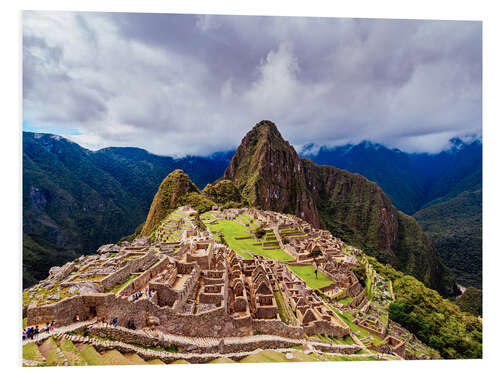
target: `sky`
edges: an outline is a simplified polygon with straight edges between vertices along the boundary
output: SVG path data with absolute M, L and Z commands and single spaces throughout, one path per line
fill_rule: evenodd
M 59 134 L 93 150 L 110 146 L 131 146 L 143 148 L 155 154 L 176 156 L 209 154 L 236 148 L 246 133 L 260 120 L 271 120 L 298 151 L 307 144 L 330 147 L 367 140 L 410 152 L 438 152 L 449 147 L 451 138 L 475 139 L 482 137 L 482 23 L 477 21 L 451 21 L 192 15 L 128 13 L 42 12 L 24 11 L 23 16 L 23 130 Z

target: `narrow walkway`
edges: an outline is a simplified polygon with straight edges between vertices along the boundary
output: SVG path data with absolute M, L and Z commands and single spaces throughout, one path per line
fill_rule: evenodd
M 206 362 L 221 357 L 225 357 L 239 359 L 263 351 L 259 348 L 251 351 L 247 351 L 228 353 L 186 353 L 160 352 L 157 350 L 143 348 L 138 346 L 117 341 L 102 340 L 86 337 L 62 334 L 61 337 L 76 343 L 82 343 L 95 346 L 101 350 L 121 349 L 126 352 L 132 351 L 147 359 L 157 358 L 166 362 L 169 362 L 181 359 L 187 360 L 196 363 Z M 329 355 L 336 355 L 358 357 L 374 357 L 378 354 L 348 354 L 324 352 L 315 348 L 314 352 Z M 284 353 L 296 351 L 296 349 L 290 348 L 278 348 L 273 350 Z
M 83 327 L 86 327 L 94 324 L 98 321 L 95 317 L 94 319 L 80 322 L 76 323 L 66 326 L 56 328 L 52 331 L 40 333 L 36 338 L 31 339 L 27 339 L 23 341 L 23 345 L 30 343 L 37 343 L 51 336 L 59 334 L 63 334 L 77 330 Z
M 151 335 L 147 332 L 142 330 L 132 331 L 136 335 L 143 335 L 157 340 L 167 346 L 172 344 L 182 346 L 192 346 L 204 348 L 219 346 L 222 339 L 225 345 L 232 345 L 271 342 L 269 341 L 278 342 L 291 346 L 302 345 L 308 342 L 316 347 L 322 348 L 326 351 L 338 350 L 339 351 L 346 348 L 351 349 L 355 347 L 361 350 L 365 346 L 353 345 L 346 345 L 317 342 L 311 342 L 304 339 L 297 339 L 289 338 L 273 335 L 256 335 L 236 337 L 225 337 L 221 338 L 207 337 L 192 337 L 176 335 L 164 333 L 160 331 L 156 331 L 157 337 Z M 120 330 L 124 332 L 131 332 L 127 328 L 121 327 L 113 327 L 107 323 L 97 323 L 94 327 L 101 328 L 111 328 L 114 330 Z

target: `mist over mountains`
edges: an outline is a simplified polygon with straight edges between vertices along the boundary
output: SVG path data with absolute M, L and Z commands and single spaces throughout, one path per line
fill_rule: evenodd
M 407 153 L 366 141 L 356 145 L 348 145 L 331 148 L 309 145 L 302 150 L 302 154 L 319 164 L 331 165 L 360 174 L 377 183 L 390 198 L 396 207 L 406 213 L 415 217 L 427 235 L 432 241 L 444 263 L 454 271 L 458 281 L 464 285 L 482 288 L 482 143 L 478 139 L 469 142 L 456 138 L 450 140 L 451 148 L 436 154 L 420 153 Z
M 331 165 L 360 174 L 377 183 L 391 199 L 396 207 L 406 213 L 412 215 L 417 211 L 430 205 L 436 200 L 453 197 L 466 190 L 476 190 L 481 188 L 482 174 L 482 143 L 477 140 L 470 143 L 455 138 L 450 140 L 452 147 L 437 154 L 419 153 L 406 153 L 396 149 L 390 149 L 382 145 L 364 141 L 356 145 L 348 145 L 331 148 L 309 145 L 302 150 L 301 154 L 318 164 Z M 314 153 L 309 152 L 314 148 L 318 150 Z

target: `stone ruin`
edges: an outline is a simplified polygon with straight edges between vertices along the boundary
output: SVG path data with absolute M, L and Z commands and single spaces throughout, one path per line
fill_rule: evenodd
M 83 257 L 62 267 L 52 269 L 46 283 L 58 286 L 65 298 L 30 305 L 27 310 L 28 325 L 42 324 L 53 319 L 58 327 L 71 324 L 77 314 L 82 320 L 96 318 L 100 321 L 110 322 L 116 317 L 119 326 L 128 327 L 132 321 L 138 329 L 149 327 L 170 334 L 204 337 L 243 336 L 259 332 L 294 338 L 317 334 L 341 337 L 349 334 L 349 328 L 309 287 L 282 262 L 255 255 L 250 259 L 245 259 L 226 246 L 217 242 L 209 231 L 199 229 L 190 218 L 197 212 L 188 206 L 179 208 L 159 226 L 155 237 L 142 237 L 130 242 L 100 246 L 95 256 Z M 344 244 L 326 231 L 316 230 L 302 220 L 288 215 L 252 209 L 228 209 L 214 212 L 213 216 L 231 220 L 242 214 L 249 215 L 261 225 L 275 233 L 280 248 L 293 255 L 297 262 L 312 262 L 306 255 L 318 248 L 322 254 L 318 262 L 320 270 L 332 279 L 332 286 L 342 289 L 355 296 L 360 292 L 359 282 L 342 259 L 346 258 L 342 251 Z M 281 294 L 286 309 L 293 313 L 293 322 L 286 323 L 280 319 L 277 296 Z

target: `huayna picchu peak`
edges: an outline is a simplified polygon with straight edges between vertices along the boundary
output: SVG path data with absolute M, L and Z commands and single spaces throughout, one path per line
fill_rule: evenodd
M 358 174 L 354 174 L 331 166 L 318 166 L 309 159 L 301 158 L 290 143 L 283 139 L 275 124 L 270 121 L 260 121 L 244 137 L 224 174 L 224 178 L 232 180 L 248 203 L 253 207 L 293 214 L 305 220 L 315 227 L 329 230 L 335 235 L 352 244 L 363 248 L 368 254 L 376 256 L 380 260 L 414 276 L 446 295 L 455 293 L 455 285 L 448 271 L 441 263 L 431 243 L 413 218 L 397 210 L 378 185 Z

